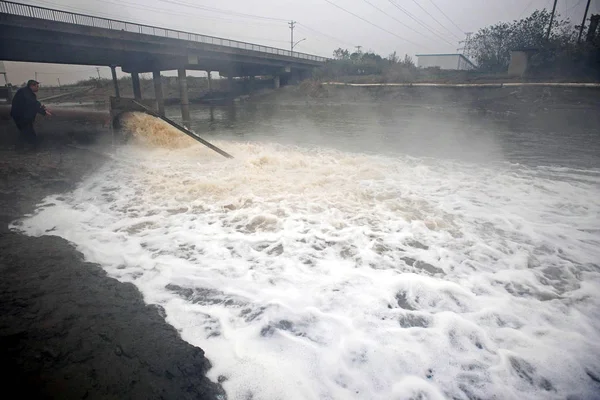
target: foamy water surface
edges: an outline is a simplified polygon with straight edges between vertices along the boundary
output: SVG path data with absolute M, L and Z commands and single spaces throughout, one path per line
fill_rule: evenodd
M 208 377 L 221 381 L 230 399 L 583 399 L 600 398 L 600 170 L 525 166 L 504 163 L 486 166 L 401 155 L 395 157 L 343 152 L 332 149 L 230 141 L 212 141 L 236 157 L 226 159 L 164 127 L 158 128 L 145 116 L 131 122 L 139 142 L 117 149 L 113 160 L 82 182 L 75 192 L 48 197 L 36 212 L 14 226 L 30 235 L 57 234 L 76 244 L 89 261 L 100 263 L 114 278 L 137 285 L 147 302 L 164 307 L 167 321 L 177 328 L 185 340 L 204 349 L 213 366 Z

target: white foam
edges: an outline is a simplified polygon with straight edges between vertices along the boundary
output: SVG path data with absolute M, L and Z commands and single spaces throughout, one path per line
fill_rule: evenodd
M 229 161 L 203 147 L 140 150 L 133 145 L 119 150 L 119 158 L 83 182 L 73 193 L 47 198 L 44 206 L 16 226 L 30 235 L 57 234 L 75 243 L 89 261 L 100 263 L 114 278 L 136 284 L 148 303 L 160 304 L 184 339 L 203 348 L 213 364 L 209 377 L 225 376 L 224 387 L 231 399 L 318 399 L 501 398 L 506 399 L 593 398 L 599 387 L 588 375 L 600 376 L 600 232 L 600 191 L 596 177 L 576 180 L 553 179 L 551 171 L 512 166 L 485 169 L 471 165 L 405 157 L 390 158 L 278 145 L 216 142 L 237 158 Z M 576 170 L 560 170 L 560 177 L 578 175 Z

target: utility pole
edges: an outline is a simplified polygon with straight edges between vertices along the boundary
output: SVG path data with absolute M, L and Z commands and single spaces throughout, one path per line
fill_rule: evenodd
M 463 44 L 464 42 L 464 46 L 462 48 L 458 48 L 457 51 L 462 51 L 462 54 L 468 57 L 469 57 L 470 53 L 470 47 L 472 32 L 467 32 L 465 33 L 466 37 L 464 41 L 459 41 L 459 44 Z
M 100 69 L 101 68 L 97 67 L 96 68 L 98 75 L 98 79 L 100 82 L 101 78 L 100 73 Z
M 362 46 L 356 46 L 354 47 L 358 50 L 356 52 L 360 54 L 361 52 L 361 50 Z
M 290 50 L 293 54 L 294 40 L 294 32 L 295 24 L 298 22 L 291 20 L 288 24 L 291 30 L 291 35 Z
M 586 39 L 587 42 L 593 42 L 595 37 L 596 37 L 596 31 L 600 22 L 600 14 L 596 14 L 596 15 L 592 14 L 590 18 L 590 25 L 589 25 L 587 34 Z
M 59 89 L 61 87 L 60 78 L 57 78 Z
M 35 72 L 35 80 L 38 81 L 38 72 Z
M 554 0 L 554 3 L 550 21 L 547 32 L 546 36 L 546 40 L 548 40 L 550 35 L 555 14 L 557 3 L 558 0 Z M 588 4 L 589 6 L 589 1 Z
M 580 43 L 583 31 L 587 17 L 591 0 L 588 0 L 583 18 L 578 37 L 578 43 Z

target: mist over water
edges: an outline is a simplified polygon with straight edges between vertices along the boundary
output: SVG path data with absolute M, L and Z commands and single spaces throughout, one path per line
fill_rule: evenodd
M 125 123 L 135 140 L 116 150 L 113 160 L 83 182 L 75 192 L 48 197 L 37 212 L 14 225 L 30 235 L 57 234 L 75 243 L 89 261 L 100 263 L 112 277 L 137 285 L 147 302 L 160 305 L 184 339 L 203 348 L 213 365 L 209 377 L 222 383 L 231 399 L 413 399 L 472 398 L 532 399 L 597 398 L 600 388 L 600 170 L 596 127 L 567 131 L 560 126 L 534 126 L 531 121 L 434 106 L 428 108 L 379 104 L 307 104 L 295 102 L 195 110 L 195 130 L 236 157 L 229 161 L 149 116 L 135 114 Z
M 349 100 L 312 102 L 293 99 L 274 102 L 268 101 L 221 107 L 199 107 L 192 111 L 192 127 L 205 136 L 231 140 L 272 142 L 295 145 L 324 147 L 347 151 L 392 156 L 402 154 L 417 157 L 430 157 L 476 163 L 505 162 L 534 166 L 554 166 L 592 168 L 600 168 L 600 145 L 598 128 L 600 121 L 596 107 L 559 105 L 555 108 L 531 104 L 525 100 L 506 108 L 498 109 L 459 102 L 449 104 L 446 96 L 435 101 L 389 100 L 374 101 L 371 97 L 360 96 Z M 180 121 L 180 112 L 177 106 L 166 110 L 169 117 Z M 577 98 L 568 100 L 577 104 Z

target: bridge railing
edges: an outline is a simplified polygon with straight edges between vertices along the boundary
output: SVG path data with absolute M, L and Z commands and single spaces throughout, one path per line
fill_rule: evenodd
M 210 36 L 152 26 L 75 13 L 0 0 L 0 13 L 29 17 L 53 21 L 129 32 L 164 37 L 191 41 L 248 50 L 297 58 L 320 62 L 325 62 L 327 58 L 309 54 L 296 52 L 267 46 Z

